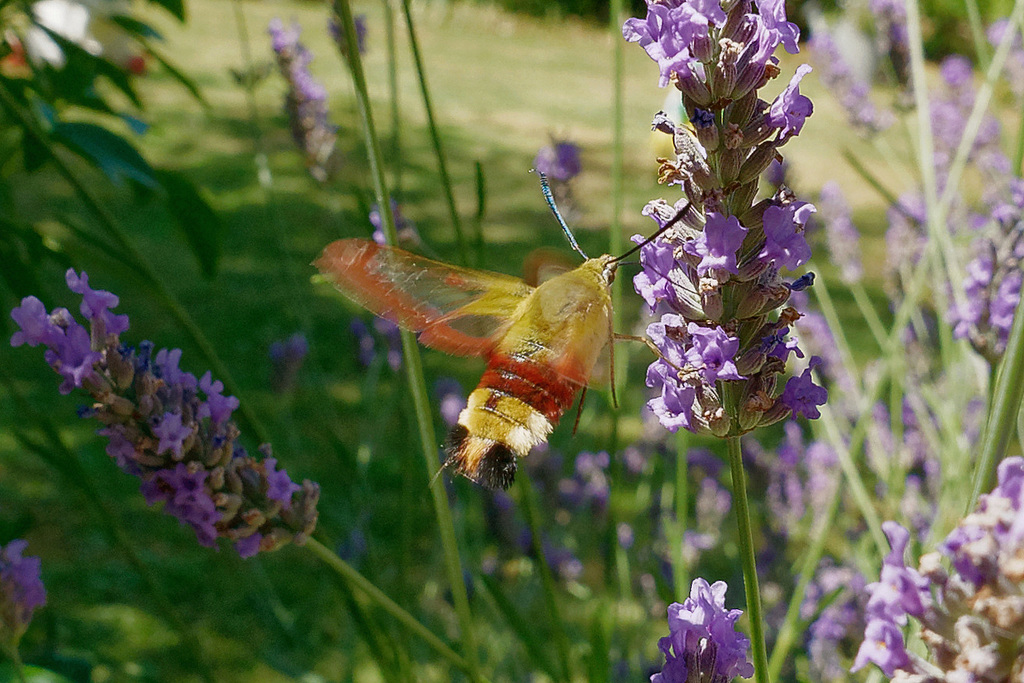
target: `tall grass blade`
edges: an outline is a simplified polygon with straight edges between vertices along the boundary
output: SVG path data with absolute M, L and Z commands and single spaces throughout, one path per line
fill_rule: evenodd
M 498 610 L 504 617 L 518 638 L 519 642 L 525 647 L 533 665 L 545 673 L 553 679 L 558 679 L 560 675 L 558 669 L 548 656 L 548 644 L 543 638 L 542 631 L 521 614 L 512 601 L 502 590 L 498 581 L 491 576 L 481 574 L 480 579 Z
M 990 412 L 982 440 L 981 451 L 970 497 L 965 512 L 972 512 L 982 491 L 990 489 L 1000 460 L 1005 456 L 1007 445 L 1013 434 L 1018 414 L 1021 410 L 1024 396 L 1024 297 L 1020 298 L 1016 309 L 1013 324 L 1004 355 L 997 372 Z
M 555 649 L 559 660 L 560 676 L 555 678 L 566 682 L 573 681 L 569 643 L 557 598 L 553 576 L 543 546 L 536 495 L 527 471 L 524 467 L 518 474 L 517 481 L 521 493 L 520 500 L 531 536 L 531 544 L 541 581 L 544 598 L 551 621 Z
M 419 348 L 412 333 L 403 330 L 401 336 L 406 372 L 415 409 L 415 418 L 428 477 L 432 477 L 430 487 L 455 609 L 459 622 L 467 672 L 473 680 L 481 680 L 474 626 L 463 576 L 453 521 L 443 481 L 433 477 L 439 465 L 436 439 Z M 348 60 L 355 83 L 358 104 L 361 115 L 374 188 L 383 221 L 383 230 L 388 244 L 397 243 L 397 233 L 384 173 L 380 144 L 373 117 L 366 80 L 358 50 L 348 50 Z M 345 33 L 347 45 L 357 45 L 355 26 L 348 0 L 334 0 L 334 10 Z
M 446 156 L 434 114 L 427 82 L 425 68 L 422 60 L 410 7 L 410 0 L 401 0 L 415 66 L 426 113 L 431 139 L 437 160 L 439 173 L 462 264 L 468 264 L 470 254 L 455 201 L 452 185 L 447 166 Z

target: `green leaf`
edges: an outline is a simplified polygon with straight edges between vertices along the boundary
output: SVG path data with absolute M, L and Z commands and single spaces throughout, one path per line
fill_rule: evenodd
M 154 188 L 158 185 L 154 170 L 127 140 L 99 125 L 79 122 L 60 122 L 53 127 L 52 136 L 71 150 L 92 163 L 114 182 L 120 184 L 126 179 L 131 179 L 147 187 Z
M 72 91 L 77 88 L 80 92 L 76 93 L 79 99 L 98 98 L 92 83 L 96 76 L 104 76 L 138 108 L 142 109 L 143 105 L 132 83 L 131 75 L 118 65 L 106 59 L 93 55 L 78 45 L 50 29 L 37 22 L 33 24 L 45 32 L 48 36 L 56 42 L 65 55 L 67 61 L 63 69 L 57 70 L 51 69 L 53 78 L 59 83 L 58 87 L 62 92 L 67 91 L 70 97 Z M 110 110 L 104 102 L 102 107 L 92 102 L 93 108 Z
M 187 242 L 198 262 L 205 278 L 213 278 L 216 273 L 221 253 L 223 236 L 223 224 L 218 215 L 201 195 L 195 185 L 182 174 L 172 171 L 160 169 L 155 171 L 156 176 L 167 195 L 167 207 L 175 221 L 183 232 Z
M 157 31 L 147 24 L 132 17 L 124 15 L 117 14 L 109 17 L 112 22 L 124 29 L 135 37 L 149 39 L 163 40 L 163 37 Z
M 176 18 L 183 23 L 186 21 L 186 16 L 184 0 L 150 0 L 155 4 L 162 7 Z
M 502 591 L 498 583 L 493 577 L 486 575 L 480 575 L 482 582 L 498 608 L 504 616 L 526 649 L 534 665 L 542 670 L 555 681 L 563 677 L 546 654 L 550 644 L 535 623 L 531 623 L 521 614 L 517 610 L 514 604 Z

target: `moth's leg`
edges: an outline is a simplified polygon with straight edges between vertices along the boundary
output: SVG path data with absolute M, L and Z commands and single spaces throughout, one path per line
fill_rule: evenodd
M 631 341 L 644 343 L 657 357 L 676 370 L 680 372 L 684 372 L 683 368 L 681 368 L 667 359 L 657 347 L 649 338 L 640 336 L 614 333 L 613 338 L 614 341 Z
M 587 391 L 587 387 L 588 386 L 584 385 L 579 400 L 577 414 L 575 420 L 572 434 L 575 436 L 579 425 L 582 413 L 583 406 Z
M 609 314 L 608 318 L 609 324 L 609 374 L 611 385 L 611 393 L 614 409 L 618 410 L 619 405 L 617 399 L 615 376 L 615 353 L 614 348 L 615 334 L 612 326 L 613 322 L 612 318 Z

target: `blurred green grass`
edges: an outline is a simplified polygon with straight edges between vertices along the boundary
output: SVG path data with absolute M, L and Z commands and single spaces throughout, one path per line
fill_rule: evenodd
M 199 1 L 189 4 L 190 20 L 183 28 L 157 14 L 150 17 L 168 40 L 164 51 L 199 83 L 210 106 L 203 109 L 173 80 L 156 70 L 141 85 L 150 131 L 135 141 L 151 162 L 183 171 L 203 189 L 226 223 L 224 258 L 217 278 L 206 281 L 167 216 L 121 189 L 105 190 L 105 200 L 219 350 L 292 477 L 317 479 L 323 487 L 320 536 L 341 543 L 356 528 L 368 539 L 367 553 L 357 566 L 445 638 L 455 637 L 454 618 L 447 603 L 428 494 L 403 379 L 379 363 L 368 371 L 359 366 L 348 323 L 358 311 L 325 288 L 311 285 L 309 263 L 333 238 L 370 235 L 365 209 L 370 187 L 349 75 L 326 34 L 327 11 L 313 3 Z M 474 211 L 474 161 L 482 163 L 487 183 L 484 267 L 514 274 L 528 253 L 539 246 L 565 247 L 529 170 L 534 154 L 555 133 L 582 145 L 584 171 L 575 184 L 579 240 L 590 253 L 603 252 L 610 213 L 611 36 L 586 23 L 519 18 L 491 7 L 436 3 L 414 7 L 426 66 L 463 217 Z M 285 680 L 313 670 L 329 680 L 380 680 L 339 584 L 308 555 L 293 547 L 250 563 L 196 546 L 192 532 L 144 504 L 134 480 L 116 471 L 89 425 L 75 419 L 76 399 L 57 396 L 57 380 L 34 350 L 2 348 L 0 358 L 34 408 L 55 421 L 186 623 L 196 629 L 218 681 Z M 33 422 L 11 401 L 0 406 L 0 528 L 7 537 L 28 535 L 31 553 L 42 555 L 50 602 L 25 641 L 26 660 L 78 662 L 101 681 L 197 680 L 194 667 L 133 569 L 101 533 L 79 490 L 17 444 L 11 428 Z M 234 10 L 243 11 L 256 65 L 272 58 L 265 27 L 272 17 L 298 21 L 315 56 L 311 71 L 326 84 L 344 162 L 339 178 L 320 188 L 306 175 L 282 114 L 283 83 L 276 72 L 254 92 L 263 147 L 257 147 L 245 95 L 228 68 L 245 68 Z M 866 240 L 868 282 L 881 281 L 883 204 L 840 159 L 835 144 L 848 145 L 900 191 L 897 178 L 859 138 L 842 138 L 843 114 L 810 78 L 804 88 L 817 107 L 798 143 L 784 148 L 800 195 L 812 194 L 829 178 L 842 183 Z M 402 128 L 402 209 L 441 258 L 454 259 L 455 251 L 411 62 L 399 30 Z M 649 122 L 666 95 L 656 87 L 656 68 L 637 46 L 626 46 L 624 226 L 631 233 L 651 230 L 639 211 L 650 198 L 676 198 L 677 189 L 657 187 Z M 123 339 L 186 349 L 182 367 L 200 375 L 206 366 L 181 329 L 118 262 L 79 243 L 56 224 L 51 235 L 89 272 L 94 286 L 117 292 L 133 326 Z M 467 570 L 479 574 L 482 554 L 500 552 L 483 533 L 482 491 L 459 480 L 452 485 Z M 575 438 L 568 417 L 551 442 L 567 454 L 608 448 L 612 425 L 606 397 L 593 391 Z M 300 330 L 312 349 L 294 394 L 279 395 L 269 390 L 268 346 Z M 514 681 L 525 661 L 508 628 L 478 591 L 474 603 L 488 662 L 501 663 Z M 376 4 L 355 7 L 369 18 L 367 69 L 378 122 L 388 136 L 383 10 Z M 653 663 L 664 616 L 644 612 L 650 605 L 618 603 L 617 651 L 632 642 Z M 43 176 L 19 185 L 19 206 L 85 220 L 54 178 Z M 627 396 L 622 396 L 620 446 L 639 436 L 645 356 L 637 349 Z M 478 379 L 483 363 L 426 352 L 428 380 L 454 374 L 468 391 Z M 419 680 L 447 680 L 425 649 L 377 614 L 386 633 L 413 653 Z M 598 540 L 575 550 L 589 559 L 585 585 L 611 585 Z M 528 575 L 506 589 L 542 624 L 536 577 Z M 570 623 L 581 623 L 615 592 L 567 597 Z M 50 306 L 70 304 L 60 269 L 50 266 L 40 277 L 53 285 L 38 294 Z M 631 491 L 613 486 L 614 505 L 624 513 L 639 513 Z M 273 183 L 261 188 L 254 159 L 266 152 Z M 836 290 L 841 316 L 854 309 L 851 298 Z M 799 57 L 784 57 L 783 74 L 790 74 Z M 629 320 L 636 320 L 637 303 L 631 298 Z M 878 286 L 871 292 L 885 309 Z

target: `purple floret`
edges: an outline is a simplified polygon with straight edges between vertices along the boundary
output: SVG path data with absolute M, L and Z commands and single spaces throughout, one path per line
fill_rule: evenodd
M 812 419 L 817 419 L 821 416 L 817 406 L 827 403 L 828 393 L 826 389 L 815 384 L 811 376 L 811 371 L 821 364 L 821 359 L 815 356 L 810 359 L 809 365 L 800 376 L 790 378 L 787 382 L 780 399 L 784 405 L 791 409 L 794 416 L 802 416 Z

